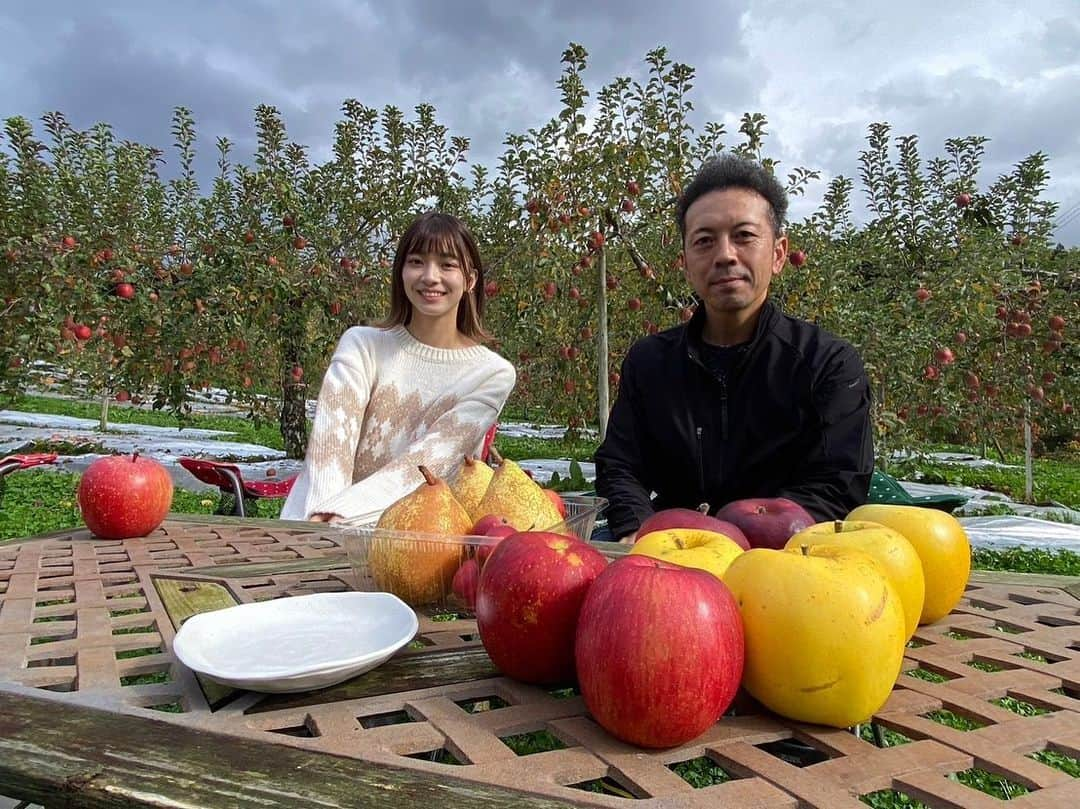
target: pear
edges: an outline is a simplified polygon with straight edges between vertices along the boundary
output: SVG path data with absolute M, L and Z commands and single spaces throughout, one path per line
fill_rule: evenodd
M 502 516 L 518 531 L 545 530 L 561 522 L 562 518 L 554 504 L 539 485 L 534 481 L 513 461 L 502 458 L 493 448 L 490 454 L 497 466 L 485 494 L 476 507 L 476 513 L 481 515 L 494 514 Z
M 450 484 L 451 490 L 458 501 L 468 512 L 474 523 L 484 514 L 476 512 L 476 508 L 485 493 L 494 473 L 489 465 L 471 456 L 465 455 L 463 464 Z
M 468 534 L 473 522 L 467 511 L 456 499 L 447 483 L 433 474 L 426 466 L 419 466 L 424 482 L 414 490 L 389 506 L 380 517 L 371 540 L 367 557 L 369 572 L 378 588 L 396 595 L 411 606 L 442 602 L 449 592 L 455 573 L 468 554 L 468 546 L 460 538 Z

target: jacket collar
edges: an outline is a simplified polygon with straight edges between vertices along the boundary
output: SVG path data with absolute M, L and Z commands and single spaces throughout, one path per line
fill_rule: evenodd
M 706 313 L 703 305 L 699 303 L 693 315 L 686 325 L 683 335 L 684 347 L 693 359 L 700 361 L 700 354 L 703 343 L 702 334 L 706 319 Z M 776 313 L 775 305 L 767 298 L 761 308 L 753 336 L 749 342 L 750 351 L 758 343 L 764 334 L 771 330 Z

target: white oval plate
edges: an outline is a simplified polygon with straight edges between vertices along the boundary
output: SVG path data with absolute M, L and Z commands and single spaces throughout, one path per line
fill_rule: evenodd
M 279 693 L 303 691 L 332 685 L 379 666 L 414 637 L 419 627 L 415 612 L 395 595 L 379 592 L 344 592 L 312 594 L 242 605 L 192 616 L 181 628 L 173 641 L 173 650 L 182 664 L 222 684 L 255 691 Z

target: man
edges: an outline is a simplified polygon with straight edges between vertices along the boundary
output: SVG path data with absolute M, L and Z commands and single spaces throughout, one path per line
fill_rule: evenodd
M 606 516 L 614 538 L 632 542 L 640 523 L 657 510 L 708 503 L 710 514 L 732 500 L 753 497 L 786 497 L 800 504 L 819 520 L 839 518 L 866 500 L 873 466 L 869 384 L 855 348 L 810 323 L 785 315 L 768 298 L 770 283 L 785 265 L 788 245 L 782 229 L 788 201 L 780 183 L 756 161 L 726 155 L 705 165 L 680 198 L 676 212 L 683 239 L 685 275 L 701 304 L 688 323 L 634 343 L 623 363 L 619 393 L 610 417 L 607 436 L 596 454 L 597 493 L 610 501 Z

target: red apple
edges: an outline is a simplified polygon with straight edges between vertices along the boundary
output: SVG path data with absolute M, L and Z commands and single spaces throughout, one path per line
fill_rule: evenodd
M 545 684 L 570 682 L 574 676 L 574 640 L 580 607 L 592 582 L 606 566 L 606 559 L 587 543 L 549 532 L 522 532 L 509 537 L 498 544 L 484 566 L 480 578 L 475 611 L 480 638 L 493 663 L 506 675 L 525 682 Z
M 127 282 L 116 284 L 115 291 L 116 296 L 125 299 L 130 299 L 134 297 L 135 293 L 135 289 L 133 285 Z
M 480 567 L 477 558 L 469 558 L 459 567 L 452 580 L 452 591 L 461 601 L 467 609 L 471 610 L 475 608 L 477 590 L 480 572 Z
M 489 514 L 480 518 L 470 531 L 470 535 L 494 538 L 497 542 L 477 546 L 475 555 L 481 568 L 498 543 L 517 532 L 505 517 Z
M 641 309 L 642 305 L 641 300 L 635 297 L 636 298 L 631 298 L 628 302 L 628 308 L 632 311 L 637 311 Z
M 605 244 L 605 237 L 603 233 L 599 231 L 593 231 L 590 237 L 590 244 L 593 249 L 600 249 Z
M 805 252 L 801 250 L 794 250 L 789 253 L 788 258 L 789 262 L 796 268 L 803 266 L 807 260 L 807 256 Z
M 954 340 L 957 345 L 962 345 L 966 344 L 968 338 L 966 333 L 962 331 L 956 333 Z
M 924 287 L 920 287 L 916 290 L 915 295 L 916 299 L 921 303 L 924 303 L 931 298 L 931 292 Z
M 535 199 L 529 199 L 525 204 L 525 208 L 530 214 L 534 214 L 539 211 L 541 206 L 539 201 Z
M 800 505 L 790 499 L 780 498 L 749 498 L 730 502 L 716 513 L 716 518 L 730 522 L 742 530 L 752 548 L 782 549 L 789 538 L 796 533 L 814 524 L 816 520 Z
M 736 601 L 726 586 L 712 574 L 640 556 L 625 556 L 604 570 L 590 588 L 580 612 L 575 646 L 576 668 L 582 697 L 592 717 L 614 737 L 640 747 L 665 748 L 683 744 L 701 735 L 721 717 L 738 691 L 745 655 L 743 627 Z
M 935 353 L 935 358 L 938 363 L 942 365 L 947 365 L 952 363 L 955 359 L 952 350 L 947 347 L 940 347 Z
M 676 528 L 699 529 L 723 534 L 747 551 L 751 547 L 742 530 L 732 523 L 721 520 L 697 510 L 682 508 L 670 508 L 656 513 L 642 523 L 637 533 L 639 539 L 652 532 Z
M 499 285 L 494 281 L 490 281 L 485 284 L 484 291 L 486 297 L 491 298 L 495 297 L 499 291 Z
M 961 208 L 969 206 L 972 201 L 971 195 L 967 193 L 960 193 L 954 199 L 956 206 Z
M 1048 320 L 1048 324 L 1051 330 L 1055 332 L 1061 332 L 1064 330 L 1066 323 L 1065 319 L 1059 315 L 1052 315 Z
M 94 461 L 84 473 L 78 487 L 77 497 L 84 521 L 93 534 L 104 539 L 122 539 L 146 536 L 160 525 L 165 518 L 172 503 L 173 483 L 167 470 L 158 462 L 135 454 L 130 456 L 109 456 Z
M 631 213 L 635 210 L 636 206 L 635 202 L 631 199 L 627 198 L 623 199 L 620 205 L 621 209 L 624 213 Z
M 88 326 L 84 324 L 77 324 L 74 328 L 73 333 L 77 340 L 84 341 L 89 339 L 92 335 L 92 329 Z
M 629 181 L 626 185 L 627 193 L 631 196 L 637 196 L 641 193 L 641 189 L 640 184 L 636 181 Z

